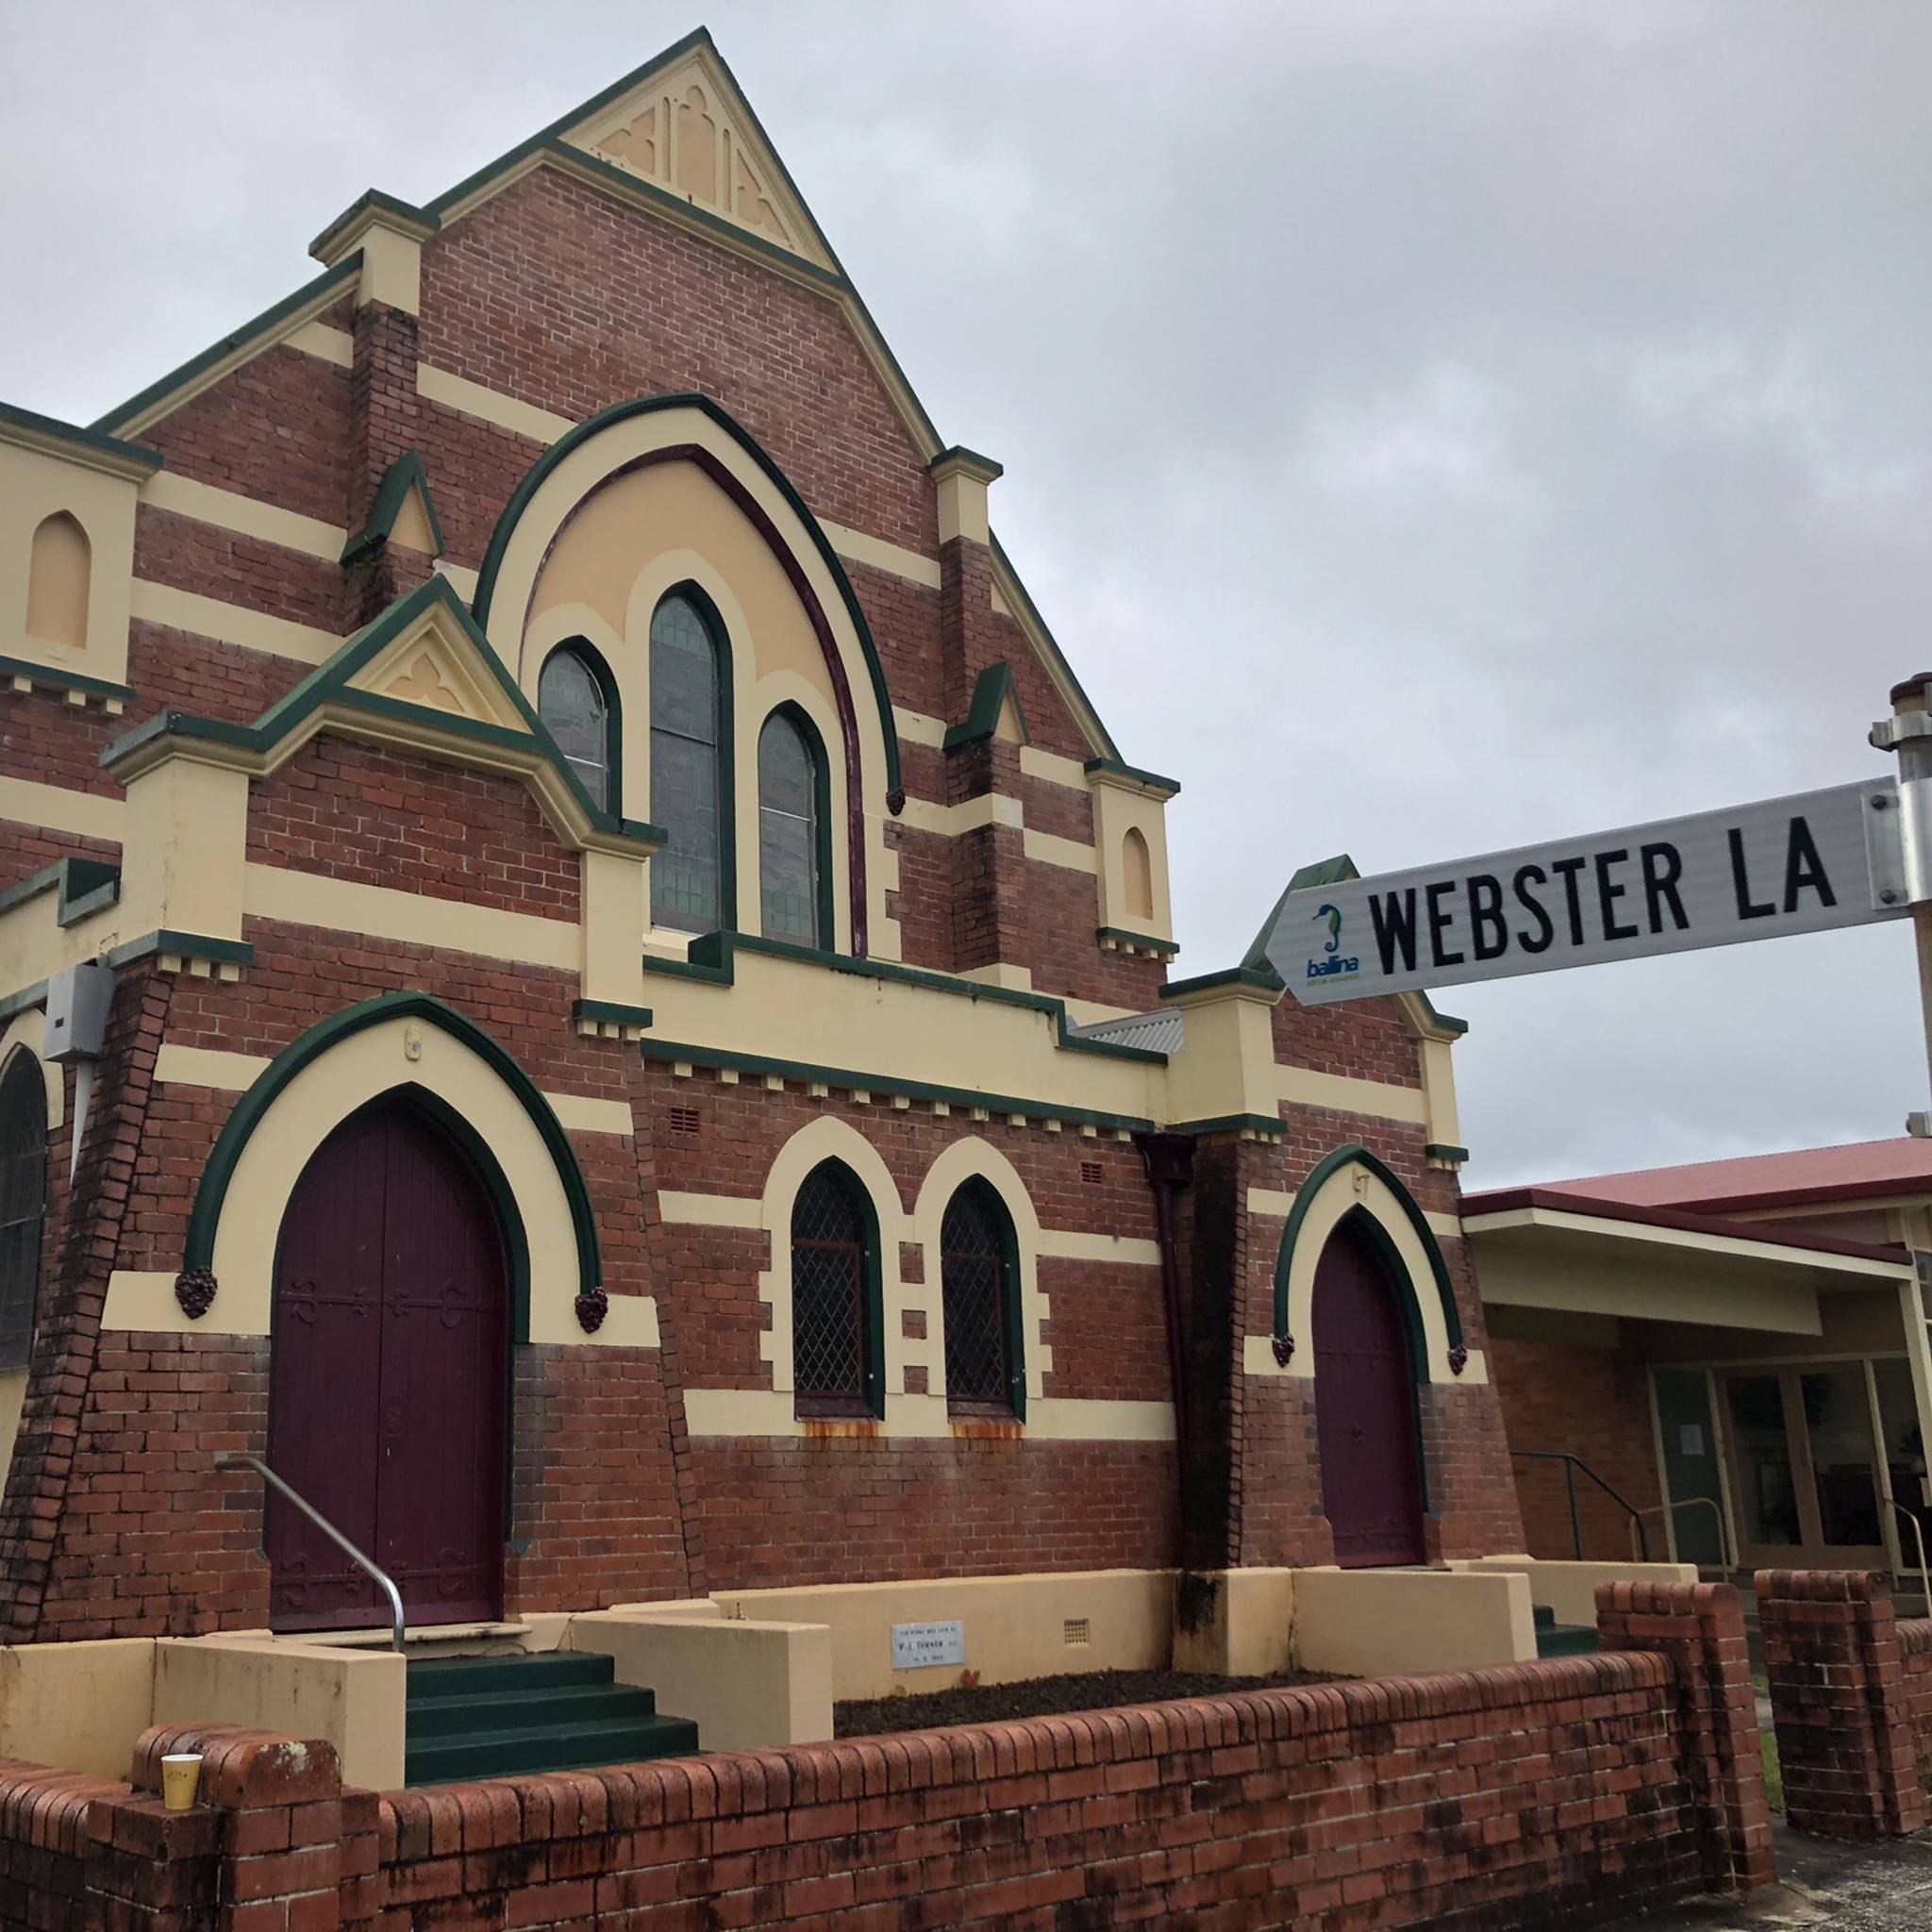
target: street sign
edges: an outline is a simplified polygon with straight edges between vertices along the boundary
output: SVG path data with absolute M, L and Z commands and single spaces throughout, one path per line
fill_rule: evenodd
M 1286 896 L 1265 951 L 1269 961 L 1303 1004 L 1321 1004 L 1830 929 L 1908 914 L 1896 781 L 1886 778 L 1392 874 L 1311 888 Z

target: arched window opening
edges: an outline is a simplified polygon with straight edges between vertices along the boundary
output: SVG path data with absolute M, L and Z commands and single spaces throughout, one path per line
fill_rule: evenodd
M 828 857 L 822 847 L 824 826 L 824 760 L 812 729 L 796 711 L 787 708 L 774 711 L 765 722 L 758 741 L 759 845 L 762 936 L 821 948 L 832 944 Z
M 1155 913 L 1151 858 L 1147 841 L 1138 827 L 1128 827 L 1123 841 L 1123 875 L 1127 909 L 1130 915 L 1140 919 L 1151 921 Z
M 871 1215 L 856 1178 L 839 1162 L 827 1160 L 807 1176 L 794 1201 L 791 1230 L 795 1394 L 800 1414 L 858 1415 L 881 1413 L 882 1365 L 878 1326 L 878 1259 Z
M 992 1190 L 982 1181 L 969 1181 L 955 1192 L 942 1214 L 941 1239 L 946 1390 L 950 1408 L 959 1411 L 1020 1415 L 1024 1407 L 1018 1331 L 1017 1283 L 1010 1222 Z
M 29 561 L 26 631 L 36 641 L 83 649 L 87 642 L 92 547 L 83 527 L 73 515 L 62 510 L 45 518 L 34 532 Z
M 721 721 L 721 653 L 715 633 L 690 597 L 675 593 L 662 600 L 653 617 L 650 635 L 651 740 L 651 821 L 666 831 L 667 844 L 650 861 L 653 923 L 685 931 L 710 932 L 727 922 L 724 872 L 725 795 Z
M 16 1049 L 0 1074 L 0 1371 L 25 1369 L 29 1358 L 35 1323 L 47 1186 L 47 1092 L 42 1069 L 30 1053 Z
M 617 808 L 617 705 L 608 682 L 586 646 L 575 641 L 553 651 L 544 663 L 539 678 L 539 714 L 594 805 L 613 812 Z

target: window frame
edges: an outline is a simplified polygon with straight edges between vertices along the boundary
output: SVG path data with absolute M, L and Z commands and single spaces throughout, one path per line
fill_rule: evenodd
M 32 1266 L 25 1285 L 24 1341 L 18 1360 L 10 1359 L 11 1349 L 0 1348 L 0 1374 L 25 1371 L 30 1363 L 38 1322 L 39 1298 L 44 1268 L 51 1157 L 45 1069 L 25 1046 L 17 1046 L 0 1058 L 0 1136 L 11 1123 L 8 1108 L 17 1091 L 22 1097 L 23 1119 L 33 1123 L 40 1171 L 38 1211 L 33 1215 Z M 28 1225 L 25 1217 L 8 1226 Z M 5 1337 L 6 1324 L 0 1321 L 0 1339 Z
M 797 702 L 789 700 L 774 706 L 760 723 L 754 744 L 759 858 L 758 884 L 761 937 L 774 937 L 764 929 L 764 891 L 762 830 L 765 808 L 762 785 L 762 747 L 766 731 L 781 719 L 798 731 L 812 768 L 813 838 L 816 881 L 814 915 L 817 932 L 810 950 L 837 951 L 836 904 L 831 822 L 832 800 L 829 764 L 824 738 L 808 713 Z M 798 940 L 783 939 L 779 943 L 805 944 Z
M 623 724 L 621 697 L 616 680 L 601 652 L 580 634 L 562 640 L 545 654 L 538 674 L 535 709 L 542 720 L 542 680 L 555 658 L 567 655 L 583 666 L 599 691 L 604 704 L 605 799 L 601 808 L 616 819 L 623 817 Z M 558 752 L 573 776 L 578 775 L 559 743 Z
M 674 599 L 690 605 L 710 642 L 714 671 L 715 710 L 715 779 L 717 790 L 718 863 L 716 922 L 710 928 L 670 925 L 659 919 L 654 869 L 648 910 L 651 926 L 698 936 L 706 930 L 736 931 L 738 925 L 736 826 L 735 691 L 730 634 L 711 598 L 694 581 L 685 580 L 667 589 L 655 602 L 646 632 L 645 688 L 650 768 L 650 822 L 664 827 L 657 808 L 656 650 L 654 637 L 658 616 Z
M 949 1416 L 970 1419 L 1025 1421 L 1026 1404 L 1022 1269 L 1016 1222 L 1000 1190 L 984 1174 L 967 1175 L 946 1197 L 939 1216 L 938 1252 L 941 1319 L 945 1331 L 940 1365 Z M 947 1215 L 963 1193 L 980 1201 L 993 1226 L 999 1256 L 1000 1326 L 1005 1343 L 1005 1399 L 955 1396 L 944 1351 L 950 1344 L 950 1324 L 946 1319 L 945 1275 L 947 1254 L 944 1231 Z
M 880 1227 L 875 1204 L 857 1173 L 838 1156 L 830 1156 L 813 1164 L 793 1193 L 785 1226 L 788 1272 L 791 1284 L 791 1368 L 794 1414 L 800 1419 L 885 1421 L 884 1308 Z M 861 1278 L 858 1305 L 861 1330 L 858 1340 L 861 1385 L 858 1393 L 802 1391 L 798 1386 L 797 1237 L 796 1224 L 799 1202 L 809 1186 L 828 1170 L 855 1211 L 860 1231 Z

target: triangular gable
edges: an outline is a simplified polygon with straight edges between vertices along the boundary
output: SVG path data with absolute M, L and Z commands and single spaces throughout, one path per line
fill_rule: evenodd
M 625 80 L 616 97 L 603 96 L 580 119 L 558 128 L 558 138 L 828 271 L 838 272 L 837 259 L 770 145 L 727 66 L 707 37 L 691 37 Z
M 390 465 L 363 527 L 350 539 L 340 560 L 345 565 L 356 563 L 390 542 L 434 558 L 443 554 L 444 541 L 430 490 L 425 467 L 420 452 L 411 450 Z
M 1009 664 L 1003 659 L 983 671 L 976 681 L 967 720 L 947 729 L 942 747 L 947 753 L 991 738 L 1024 746 L 1032 741 L 1021 704 L 1017 684 Z
M 259 774 L 275 769 L 321 730 L 333 729 L 369 742 L 415 750 L 449 762 L 518 776 L 529 786 L 553 825 L 572 845 L 642 857 L 664 842 L 658 827 L 616 817 L 597 807 L 446 579 L 438 575 L 393 604 L 248 727 L 172 710 L 158 714 L 108 747 L 101 763 L 126 782 L 161 759 L 192 747 L 193 756 Z

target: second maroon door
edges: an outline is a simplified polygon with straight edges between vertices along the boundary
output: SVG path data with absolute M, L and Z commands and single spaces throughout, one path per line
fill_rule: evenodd
M 1330 1236 L 1317 1265 L 1313 1294 L 1316 1416 L 1324 1509 L 1333 1530 L 1336 1562 L 1345 1568 L 1417 1563 L 1426 1560 L 1412 1360 L 1395 1287 L 1369 1242 L 1345 1221 Z
M 269 1465 L 398 1582 L 411 1624 L 492 1620 L 502 1615 L 508 1296 L 503 1244 L 494 1211 L 468 1159 L 414 1108 L 396 1102 L 356 1116 L 324 1142 L 305 1171 L 283 1219 L 275 1286 Z M 290 1507 L 270 1497 L 266 1539 L 272 1572 L 272 1626 L 286 1630 L 352 1627 L 385 1621 L 384 1599 L 371 1580 Z

